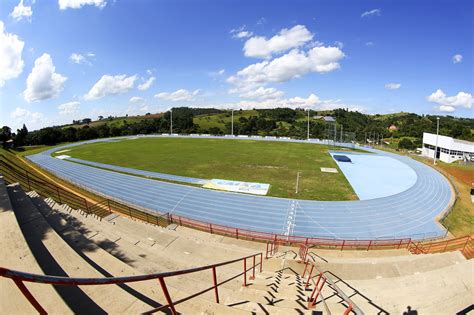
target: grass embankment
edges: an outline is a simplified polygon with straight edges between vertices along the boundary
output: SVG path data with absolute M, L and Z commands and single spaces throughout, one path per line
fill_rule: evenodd
M 474 167 L 456 164 L 450 164 L 439 162 L 435 168 L 439 169 L 450 176 L 452 182 L 456 187 L 458 194 L 458 198 L 451 212 L 442 222 L 444 226 L 448 229 L 450 233 L 457 237 L 474 234 L 474 205 L 471 200 L 470 193 L 471 184 L 474 183 Z
M 355 200 L 356 196 L 352 188 L 342 173 L 322 173 L 319 167 L 328 167 L 339 168 L 329 154 L 326 146 L 291 143 L 243 140 L 201 139 L 189 139 L 146 138 L 125 141 L 88 144 L 72 148 L 66 154 L 76 158 L 144 170 L 207 179 L 215 178 L 253 182 L 269 183 L 271 187 L 268 195 L 278 197 L 286 197 L 304 199 L 327 200 Z M 296 176 L 300 171 L 299 194 L 295 195 Z

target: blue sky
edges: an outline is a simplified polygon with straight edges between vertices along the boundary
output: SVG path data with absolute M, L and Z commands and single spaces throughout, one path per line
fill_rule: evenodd
M 474 36 L 474 5 L 471 1 L 205 1 L 84 0 L 13 0 L 0 1 L 0 125 L 9 125 L 16 130 L 24 121 L 30 130 L 87 117 L 161 112 L 173 106 L 210 106 L 224 108 L 266 108 L 280 106 L 326 109 L 344 107 L 369 113 L 386 113 L 404 111 L 419 113 L 473 117 L 474 89 L 473 58 Z

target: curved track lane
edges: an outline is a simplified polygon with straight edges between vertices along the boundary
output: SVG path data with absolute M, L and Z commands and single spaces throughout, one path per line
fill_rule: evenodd
M 371 150 L 375 153 L 389 156 L 406 164 L 417 173 L 417 181 L 413 186 L 403 192 L 387 197 L 368 200 L 348 201 L 322 201 L 300 200 L 249 195 L 211 190 L 157 181 L 96 168 L 53 158 L 50 153 L 81 144 L 105 140 L 93 140 L 52 149 L 27 157 L 31 161 L 59 177 L 108 197 L 154 211 L 175 213 L 182 216 L 217 224 L 264 232 L 312 237 L 325 237 L 347 239 L 353 238 L 358 239 L 391 238 L 406 237 L 419 238 L 445 235 L 445 231 L 434 219 L 450 205 L 452 195 L 451 188 L 447 180 L 432 168 L 410 158 L 376 150 Z

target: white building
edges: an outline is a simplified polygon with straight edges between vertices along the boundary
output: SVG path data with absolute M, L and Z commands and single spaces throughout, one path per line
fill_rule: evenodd
M 428 133 L 423 133 L 423 142 L 422 155 L 427 157 L 434 158 L 435 148 L 438 147 L 437 152 L 437 159 L 447 163 L 451 163 L 458 160 L 466 160 L 474 162 L 474 143 L 468 141 L 460 140 L 445 136 L 439 135 Z

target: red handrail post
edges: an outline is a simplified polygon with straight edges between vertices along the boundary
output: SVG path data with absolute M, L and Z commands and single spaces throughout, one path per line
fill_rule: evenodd
M 341 250 L 342 252 L 345 244 L 345 240 L 344 239 L 341 246 Z
M 177 313 L 174 306 L 168 291 L 165 281 L 163 277 L 159 277 L 158 279 L 161 287 L 164 294 L 169 307 L 170 308 L 173 315 L 176 315 Z
M 213 234 L 212 225 L 210 222 L 209 225 L 210 233 Z
M 240 238 L 239 237 L 238 227 L 237 229 L 236 227 L 236 239 Z
M 402 239 L 400 239 L 400 241 L 398 245 L 397 249 L 400 249 L 402 243 Z
M 179 223 L 181 227 L 182 225 L 182 223 L 180 215 L 179 217 Z
M 352 305 L 349 305 L 346 309 L 344 313 L 343 314 L 343 315 L 347 315 L 351 312 L 353 308 Z
M 305 290 L 309 285 L 309 284 L 312 274 L 314 268 L 314 264 L 312 264 L 311 267 L 310 272 L 309 272 L 307 281 L 305 285 Z
M 321 273 L 320 273 L 315 285 L 315 286 L 309 298 L 309 302 L 312 302 L 314 297 L 314 295 L 317 289 L 321 278 L 322 278 L 323 274 Z
M 21 280 L 17 279 L 12 279 L 20 290 L 30 303 L 38 312 L 40 314 L 47 314 L 46 310 L 44 309 L 30 292 Z
M 266 244 L 266 255 L 265 259 L 268 259 L 269 245 L 268 241 Z
M 262 272 L 263 268 L 263 255 L 264 254 L 260 253 L 260 272 Z
M 252 277 L 251 275 L 250 280 L 254 280 L 255 278 L 255 263 L 256 259 L 254 254 L 253 258 L 253 262 L 252 273 Z
M 244 275 L 243 286 L 246 287 L 247 285 L 246 273 L 247 269 L 246 264 L 246 258 L 247 260 L 246 256 L 243 261 L 244 270 L 243 275 Z
M 370 240 L 367 248 L 367 251 L 369 251 L 372 243 L 372 240 Z
M 309 260 L 307 260 L 305 264 L 304 272 L 303 273 L 302 277 L 303 279 L 306 273 L 307 268 L 309 263 Z
M 216 267 L 214 266 L 213 268 L 212 266 L 213 280 L 215 295 L 215 297 L 216 303 L 220 303 L 219 302 L 218 285 L 217 284 Z

